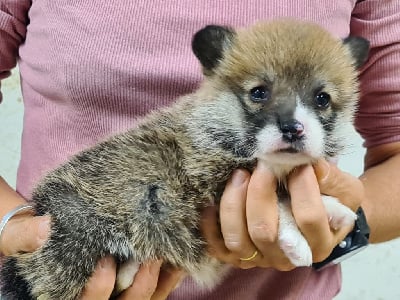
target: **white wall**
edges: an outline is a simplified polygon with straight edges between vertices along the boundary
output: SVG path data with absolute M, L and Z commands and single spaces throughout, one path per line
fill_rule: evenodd
M 400 299 L 400 239 L 394 241 L 378 245 L 371 246 L 364 251 L 351 258 L 343 263 L 343 288 L 341 294 L 334 300 L 355 300 Z M 2 81 L 3 102 L 0 106 L 0 173 L 10 184 L 15 185 L 15 179 L 19 156 L 20 139 L 22 127 L 23 106 L 19 89 L 18 73 L 14 72 L 13 76 L 6 80 Z M 348 154 L 341 158 L 340 165 L 342 169 L 355 175 L 361 174 L 362 170 L 362 159 L 364 151 L 361 146 L 362 140 L 354 133 L 354 145 Z
M 20 90 L 18 73 L 16 69 L 12 76 L 6 79 L 1 81 L 1 90 L 3 97 L 2 103 L 0 105 L 0 174 L 7 182 L 13 186 L 15 186 L 17 168 L 20 155 L 20 142 L 22 129 L 23 109 L 23 104 Z

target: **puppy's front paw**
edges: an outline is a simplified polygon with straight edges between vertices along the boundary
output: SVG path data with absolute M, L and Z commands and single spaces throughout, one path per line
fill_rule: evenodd
M 140 264 L 132 259 L 129 259 L 129 260 L 125 262 L 120 266 L 117 274 L 116 285 L 116 291 L 119 293 L 128 288 L 133 282 L 135 276 L 139 269 L 140 265 Z
M 291 262 L 294 265 L 298 267 L 303 266 L 310 266 L 312 263 L 312 253 L 310 248 L 307 242 L 301 233 L 297 230 L 292 230 L 291 228 L 287 228 L 281 231 L 279 238 L 280 247 Z
M 291 262 L 294 265 L 298 267 L 303 266 L 310 266 L 312 263 L 312 253 L 307 241 L 302 234 L 298 228 L 291 211 L 290 201 L 283 201 L 279 203 L 279 234 L 278 238 L 280 247 Z
M 338 229 L 347 226 L 353 225 L 356 219 L 357 219 L 357 215 L 349 208 L 341 203 L 335 198 L 330 196 L 322 195 L 322 199 L 329 219 L 330 226 L 334 229 Z

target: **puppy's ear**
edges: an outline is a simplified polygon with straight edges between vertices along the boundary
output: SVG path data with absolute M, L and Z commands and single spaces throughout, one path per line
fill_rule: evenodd
M 353 58 L 355 67 L 358 68 L 362 66 L 364 64 L 368 57 L 370 45 L 370 42 L 364 38 L 355 36 L 349 36 L 343 40 L 344 45 L 349 49 L 351 54 Z
M 219 26 L 215 25 L 208 25 L 199 31 L 195 34 L 192 40 L 192 49 L 194 53 L 200 62 L 203 67 L 203 71 L 205 75 L 211 75 L 213 71 L 223 57 L 224 55 L 224 51 L 230 47 L 234 38 L 236 34 L 234 30 L 228 27 Z

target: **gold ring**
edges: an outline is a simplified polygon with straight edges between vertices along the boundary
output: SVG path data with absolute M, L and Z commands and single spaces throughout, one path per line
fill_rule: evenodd
M 253 260 L 258 254 L 258 252 L 256 249 L 255 251 L 250 257 L 244 258 L 238 258 L 242 261 L 249 261 Z

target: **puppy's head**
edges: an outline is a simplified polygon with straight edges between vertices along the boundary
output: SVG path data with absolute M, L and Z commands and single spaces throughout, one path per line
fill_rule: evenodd
M 196 33 L 191 46 L 201 64 L 206 78 L 199 92 L 202 103 L 193 112 L 192 123 L 200 126 L 197 130 L 198 142 L 211 147 L 219 147 L 232 151 L 237 155 L 256 158 L 266 161 L 270 164 L 292 166 L 308 163 L 318 158 L 335 156 L 343 147 L 343 128 L 352 123 L 353 114 L 358 98 L 357 68 L 367 59 L 369 44 L 365 39 L 358 37 L 349 37 L 344 40 L 337 39 L 317 25 L 305 22 L 288 20 L 257 24 L 251 27 L 236 31 L 231 28 L 218 26 L 208 26 Z

